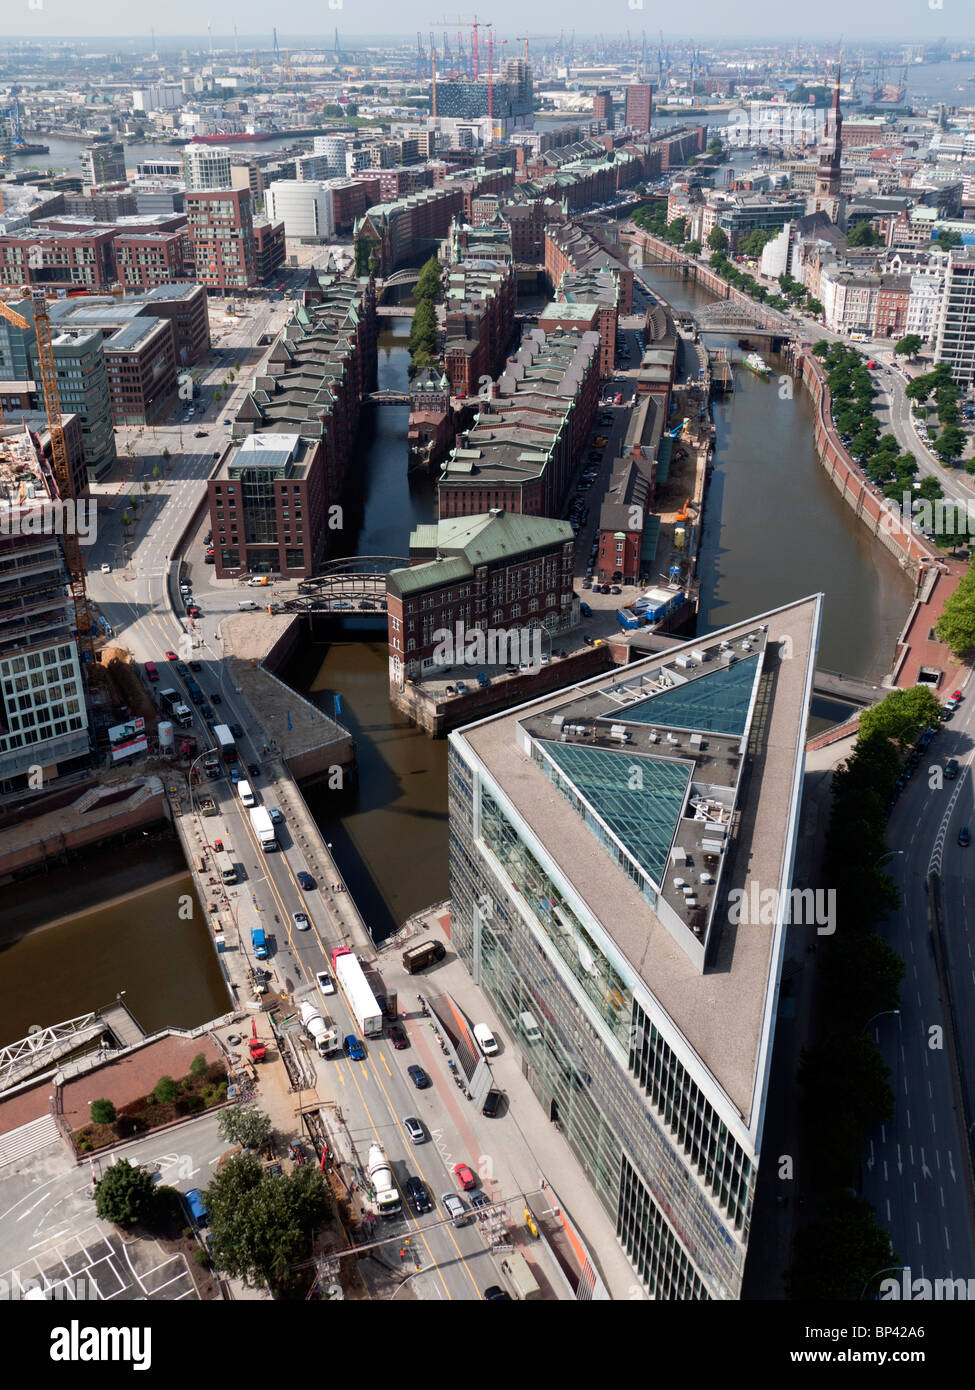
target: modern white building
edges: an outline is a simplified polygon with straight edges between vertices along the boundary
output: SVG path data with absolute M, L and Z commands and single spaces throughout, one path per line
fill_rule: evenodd
M 177 83 L 169 84 L 159 83 L 131 91 L 133 110 L 147 113 L 158 110 L 172 110 L 180 106 L 184 98 L 182 86 Z
M 950 249 L 939 320 L 934 360 L 948 364 L 957 385 L 968 392 L 975 383 L 975 246 L 963 246 Z
M 919 335 L 925 345 L 935 341 L 938 330 L 946 275 L 947 255 L 932 253 L 928 266 L 911 267 L 910 295 L 907 314 L 906 333 Z
M 813 147 L 822 142 L 824 133 L 826 112 L 807 104 L 791 103 L 767 103 L 753 102 L 744 107 L 732 109 L 729 113 L 726 135 L 727 142 L 734 147 L 741 148 L 773 145 L 788 149 Z
M 321 182 L 303 182 L 296 180 L 277 180 L 270 184 L 265 193 L 265 211 L 272 222 L 284 222 L 286 238 L 308 238 L 326 241 L 331 240 L 334 234 L 333 199 L 331 190 Z
M 351 147 L 351 137 L 344 135 L 326 135 L 314 137 L 313 154 L 325 157 L 329 171 L 322 178 L 345 177 L 348 173 L 347 154 Z
M 818 594 L 469 724 L 449 736 L 451 944 L 496 1011 L 517 1064 L 535 1093 L 545 1120 L 556 1123 L 606 1212 L 641 1284 L 653 1300 L 740 1299 L 759 1167 L 786 932 L 817 932 L 793 907 L 792 881 L 809 709 L 823 598 Z
M 210 145 L 190 143 L 183 147 L 182 158 L 183 177 L 187 191 L 205 191 L 231 188 L 231 156 L 229 150 Z

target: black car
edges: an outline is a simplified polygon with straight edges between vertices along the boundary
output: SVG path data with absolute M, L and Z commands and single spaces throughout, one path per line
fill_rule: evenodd
M 491 1286 L 484 1290 L 483 1297 L 485 1301 L 511 1301 L 511 1295 L 499 1286 Z
M 212 692 L 209 697 L 212 704 L 218 704 L 222 703 L 222 696 L 217 692 Z
M 260 776 L 261 771 L 261 766 L 255 763 L 247 765 L 249 774 L 254 777 Z
M 958 776 L 958 764 L 957 760 L 953 758 L 949 758 L 945 764 L 945 778 L 952 780 Z
M 203 719 L 208 723 L 212 724 L 218 722 L 218 718 L 210 705 L 203 703 L 200 708 L 200 712 Z
M 486 1094 L 482 1108 L 482 1114 L 486 1117 L 492 1118 L 497 1116 L 501 1100 L 501 1093 L 493 1088 Z
M 957 840 L 958 845 L 962 847 L 968 847 L 971 842 L 971 837 L 969 829 L 966 825 L 959 829 Z
M 405 1193 L 415 1213 L 421 1215 L 433 1209 L 425 1184 L 419 1177 L 409 1177 L 405 1184 Z
M 239 723 L 229 725 L 232 736 L 236 739 L 242 739 L 244 736 L 244 729 Z
M 190 670 L 196 672 L 202 671 L 202 663 L 192 659 L 188 664 Z

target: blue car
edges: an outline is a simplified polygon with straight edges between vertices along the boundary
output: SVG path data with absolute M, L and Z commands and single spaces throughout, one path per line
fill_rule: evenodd
M 308 891 L 314 890 L 316 886 L 315 881 L 311 874 L 305 871 L 299 871 L 296 876 L 299 884 L 303 890 Z
M 429 1078 L 423 1069 L 417 1065 L 411 1065 L 407 1070 L 408 1074 L 414 1085 L 418 1089 L 424 1089 L 430 1087 L 430 1082 Z
M 365 1052 L 362 1043 L 353 1035 L 347 1035 L 344 1040 L 344 1048 L 347 1056 L 352 1060 L 362 1060 L 365 1056 Z

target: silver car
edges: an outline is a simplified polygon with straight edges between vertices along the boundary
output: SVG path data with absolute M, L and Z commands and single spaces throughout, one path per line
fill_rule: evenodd
M 471 1218 L 465 1207 L 463 1202 L 457 1194 L 450 1192 L 441 1194 L 440 1200 L 447 1214 L 452 1220 L 455 1227 L 459 1228 L 468 1224 Z
M 411 1143 L 415 1145 L 425 1142 L 426 1134 L 422 1124 L 416 1116 L 412 1115 L 408 1115 L 403 1118 L 402 1122 Z

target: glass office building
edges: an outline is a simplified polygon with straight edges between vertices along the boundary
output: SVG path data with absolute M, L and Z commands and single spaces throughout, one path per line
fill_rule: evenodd
M 760 1152 L 766 1086 L 791 879 L 806 722 L 819 627 L 820 599 L 816 596 L 474 724 L 451 735 L 449 772 L 452 938 L 460 956 L 495 1008 L 547 1118 L 557 1123 L 610 1216 L 621 1244 L 649 1295 L 656 1299 L 735 1299 L 740 1294 Z M 729 925 L 728 895 L 755 882 L 778 889 L 783 907 L 774 923 Z

